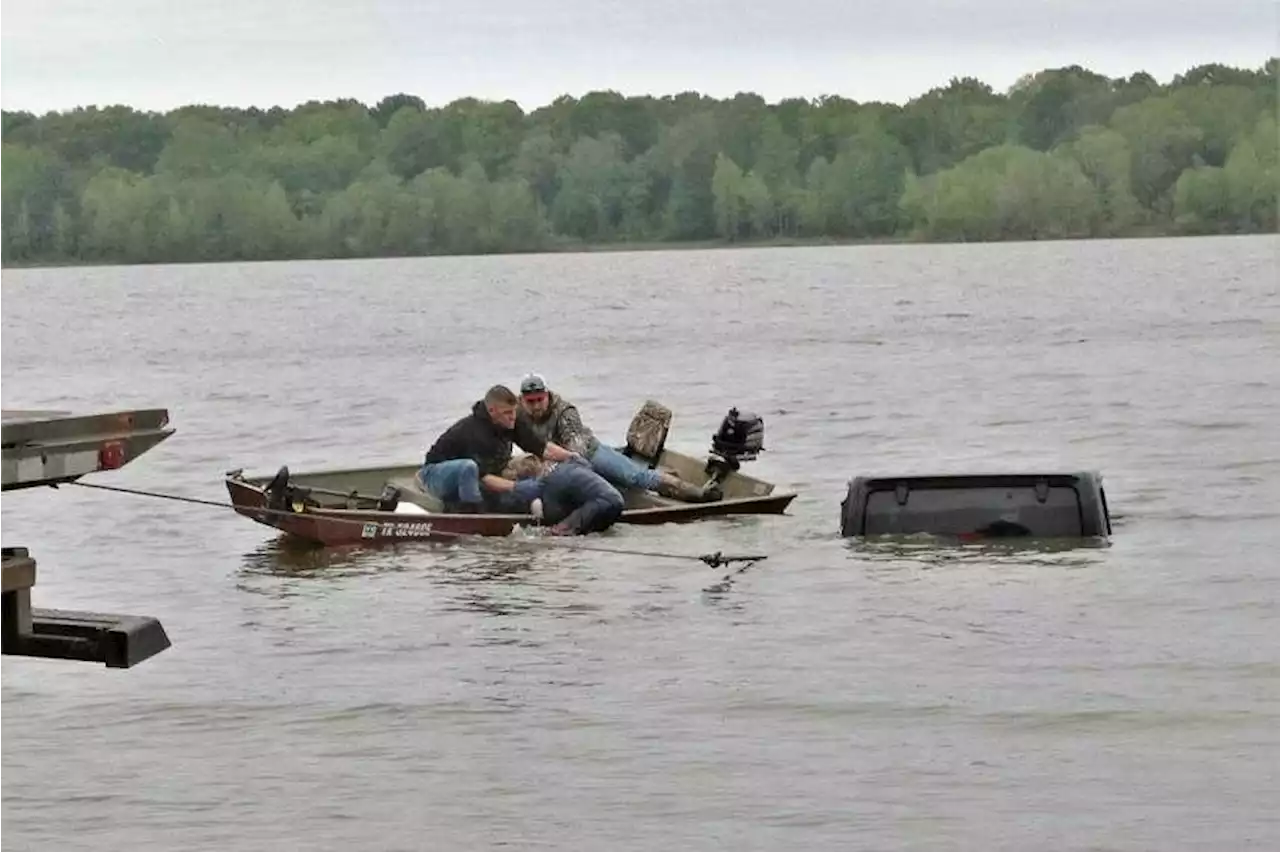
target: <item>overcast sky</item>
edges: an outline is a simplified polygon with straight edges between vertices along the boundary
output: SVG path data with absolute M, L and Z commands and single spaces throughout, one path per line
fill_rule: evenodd
M 904 101 L 956 76 L 974 76 L 1003 91 L 1024 73 L 1074 63 L 1115 77 L 1143 69 L 1162 81 L 1197 64 L 1216 62 L 1253 68 L 1280 52 L 1276 0 L 780 0 L 452 0 L 217 0 L 4 0 L 0 29 L 0 98 L 5 108 L 37 111 L 114 103 L 161 110 L 192 102 L 240 106 L 291 106 L 310 99 L 355 98 L 371 104 L 386 94 L 409 92 L 436 106 L 461 96 L 516 100 L 529 111 L 561 95 L 611 88 L 631 96 L 695 90 L 719 97 L 752 90 L 772 102 L 784 97 L 835 94 L 859 100 Z

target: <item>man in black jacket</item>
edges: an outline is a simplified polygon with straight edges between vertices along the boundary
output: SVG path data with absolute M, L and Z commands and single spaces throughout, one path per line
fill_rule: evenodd
M 486 511 L 488 503 L 496 503 L 499 495 L 512 489 L 515 483 L 501 475 L 510 458 L 513 442 L 528 453 L 554 461 L 562 461 L 581 456 L 540 437 L 519 407 L 516 395 L 507 386 L 495 385 L 474 405 L 470 414 L 458 420 L 438 437 L 426 454 L 424 465 L 417 474 L 419 482 L 424 489 L 445 503 L 446 510 L 473 513 Z

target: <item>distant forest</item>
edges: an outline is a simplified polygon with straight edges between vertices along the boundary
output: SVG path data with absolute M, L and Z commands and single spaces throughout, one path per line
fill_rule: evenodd
M 3 260 L 6 264 L 156 262 L 395 256 L 552 250 L 607 245 L 885 240 L 976 241 L 1140 235 L 1275 232 L 1280 198 L 1277 110 L 1280 63 L 1274 58 L 1256 70 L 1204 64 L 1162 85 L 1145 73 L 1114 79 L 1074 66 L 1026 75 L 1005 94 L 969 77 L 929 91 L 905 104 L 860 103 L 838 97 L 768 102 L 749 92 L 722 101 L 695 93 L 627 98 L 609 90 L 562 98 L 526 114 L 517 103 L 462 99 L 436 108 L 409 94 L 390 95 L 371 107 L 350 99 L 263 110 L 190 105 L 162 114 L 111 105 L 47 114 L 3 111 Z

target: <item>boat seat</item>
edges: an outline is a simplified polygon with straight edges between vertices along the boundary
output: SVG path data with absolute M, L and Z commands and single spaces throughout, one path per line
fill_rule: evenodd
M 404 476 L 390 478 L 386 483 L 398 489 L 401 501 L 413 503 L 431 512 L 442 513 L 444 509 L 443 501 L 422 489 L 415 475 L 409 474 Z
M 627 430 L 626 443 L 622 451 L 624 455 L 651 468 L 655 467 L 661 457 L 672 419 L 672 410 L 653 400 L 646 400 L 632 420 Z

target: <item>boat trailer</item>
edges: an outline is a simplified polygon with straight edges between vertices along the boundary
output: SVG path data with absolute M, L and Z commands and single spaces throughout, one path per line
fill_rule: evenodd
M 5 410 L 2 416 L 2 488 L 4 492 L 76 481 L 84 476 L 124 466 L 172 434 L 166 409 L 146 409 L 74 416 L 62 411 Z M 111 668 L 130 668 L 170 647 L 170 639 L 156 617 L 38 608 L 31 606 L 31 592 L 37 579 L 36 561 L 25 547 L 3 547 L 2 654 L 7 655 L 96 662 Z

